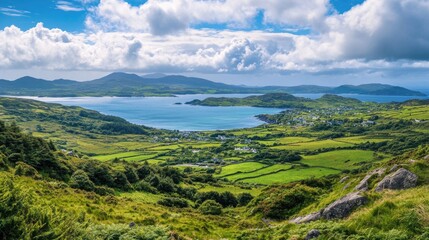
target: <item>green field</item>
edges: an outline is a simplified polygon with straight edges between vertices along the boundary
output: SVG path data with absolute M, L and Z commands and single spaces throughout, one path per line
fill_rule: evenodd
M 424 120 L 429 120 L 429 106 L 425 105 L 421 106 L 407 106 L 403 107 L 400 111 L 395 111 L 383 112 L 383 115 L 390 118 L 403 119 L 408 119 L 415 120 L 413 119 Z
M 232 175 L 227 177 L 228 180 L 233 181 L 239 180 L 244 178 L 260 176 L 261 175 L 269 174 L 275 172 L 285 170 L 287 170 L 291 168 L 291 165 L 287 164 L 276 164 L 278 165 L 274 165 L 264 168 L 263 168 L 257 171 L 249 173 L 240 173 Z
M 301 162 L 310 166 L 325 167 L 339 169 L 341 170 L 357 168 L 359 167 L 358 163 L 367 162 L 371 162 L 374 160 L 373 151 L 357 150 L 339 150 L 337 151 L 333 151 L 319 154 L 315 155 L 304 156 Z
M 266 166 L 266 165 L 261 163 L 255 162 L 244 162 L 246 163 L 241 163 L 228 165 L 224 167 L 222 167 L 222 170 L 220 174 L 215 176 L 220 177 L 227 175 L 241 172 L 243 173 L 245 172 L 254 171 L 261 168 Z
M 142 154 L 142 152 L 132 151 L 130 152 L 126 152 L 118 153 L 114 154 L 104 155 L 95 156 L 94 158 L 101 161 L 107 161 L 112 160 L 116 158 L 120 159 L 125 158 L 131 157 L 138 156 Z
M 337 174 L 341 172 L 338 170 L 330 169 L 315 167 L 310 168 L 303 168 L 293 169 L 272 174 L 256 178 L 246 179 L 242 182 L 249 183 L 263 184 L 266 185 L 280 183 L 287 183 L 307 179 L 312 177 L 317 178 L 328 175 L 333 174 Z
M 294 143 L 286 145 L 272 147 L 273 149 L 284 150 L 314 150 L 326 148 L 346 147 L 353 146 L 353 144 L 343 142 L 339 142 L 334 140 L 322 140 L 318 141 L 314 141 L 299 143 Z

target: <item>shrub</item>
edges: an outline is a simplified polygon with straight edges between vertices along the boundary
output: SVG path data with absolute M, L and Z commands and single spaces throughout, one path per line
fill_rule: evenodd
M 111 187 L 115 187 L 114 184 L 114 180 L 111 173 L 110 167 L 105 164 L 98 161 L 92 160 L 90 160 L 81 165 L 81 167 L 87 174 L 91 180 L 94 184 L 99 185 L 105 185 Z
M 87 173 L 82 170 L 78 170 L 74 172 L 70 179 L 69 184 L 70 187 L 84 190 L 88 191 L 92 191 L 95 189 L 95 185 L 89 178 L 87 174 Z
M 240 193 L 237 197 L 238 205 L 241 206 L 246 206 L 253 198 L 253 196 L 249 193 Z
M 178 187 L 177 191 L 179 195 L 183 197 L 191 200 L 195 200 L 195 196 L 197 192 L 197 189 L 192 187 L 184 188 Z
M 187 201 L 183 199 L 179 198 L 171 197 L 167 197 L 169 198 L 164 198 L 158 201 L 158 204 L 165 206 L 171 207 L 184 208 L 188 207 L 189 205 Z
M 199 211 L 204 214 L 209 215 L 220 215 L 222 212 L 222 205 L 213 200 L 207 200 L 201 204 L 199 208 Z
M 157 193 L 157 189 L 153 187 L 147 182 L 143 180 L 140 181 L 134 185 L 135 190 L 140 191 L 148 192 L 151 193 L 155 194 Z
M 21 176 L 25 176 L 30 177 L 37 179 L 41 179 L 41 177 L 38 172 L 35 168 L 23 162 L 17 162 L 15 169 L 15 175 Z
M 256 204 L 255 212 L 261 212 L 263 216 L 275 219 L 284 219 L 296 213 L 303 208 L 307 206 L 316 200 L 316 197 L 319 193 L 319 189 L 306 186 L 299 184 L 294 185 L 289 185 L 278 187 L 269 188 L 268 190 L 264 192 L 255 200 Z
M 117 188 L 125 190 L 129 190 L 133 188 L 132 187 L 126 176 L 123 172 L 117 171 L 116 171 L 111 175 L 113 175 L 113 179 L 114 187 Z
M 168 179 L 161 179 L 157 187 L 157 189 L 161 192 L 167 193 L 171 193 L 175 191 L 175 187 L 172 181 Z
M 238 203 L 237 199 L 231 192 L 227 191 L 226 192 L 222 192 L 220 195 L 220 198 L 218 202 L 224 207 L 236 207 Z
M 130 183 L 135 183 L 139 181 L 139 177 L 136 170 L 133 167 L 129 166 L 125 166 L 125 172 L 124 172 L 127 178 Z

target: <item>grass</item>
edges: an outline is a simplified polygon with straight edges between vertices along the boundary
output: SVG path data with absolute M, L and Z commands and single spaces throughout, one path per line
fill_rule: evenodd
M 338 150 L 336 151 L 332 151 L 319 154 L 315 155 L 304 156 L 301 162 L 310 166 L 328 167 L 343 170 L 357 168 L 359 167 L 359 163 L 365 162 L 369 162 L 374 161 L 373 151 L 359 150 Z
M 415 120 L 413 119 L 424 120 L 429 120 L 429 106 L 425 105 L 421 106 L 407 106 L 403 107 L 400 111 L 393 111 L 383 112 L 382 114 L 386 117 L 390 118 L 403 119 L 408 119 Z
M 254 187 L 250 189 L 241 188 L 237 186 L 231 185 L 211 186 L 213 185 L 203 185 L 205 186 L 197 190 L 200 192 L 206 192 L 210 191 L 223 192 L 228 191 L 236 195 L 242 193 L 249 193 L 254 196 L 256 196 L 260 194 L 261 190 L 261 188 L 258 188 Z
M 314 141 L 299 143 L 294 143 L 286 145 L 272 147 L 272 149 L 285 150 L 316 150 L 318 149 L 329 148 L 346 147 L 353 146 L 353 144 L 343 142 L 339 142 L 334 140 L 321 140 L 319 141 Z
M 125 158 L 137 156 L 142 154 L 141 152 L 133 151 L 129 152 L 125 152 L 117 153 L 113 154 L 105 155 L 94 156 L 95 159 L 102 161 L 108 161 L 117 158 Z
M 249 173 L 245 173 L 235 174 L 227 177 L 227 179 L 231 181 L 235 181 L 241 179 L 250 177 L 254 177 L 262 175 L 268 174 L 279 171 L 291 169 L 291 165 L 287 164 L 276 164 L 278 165 L 274 165 L 264 168 L 263 168 L 254 172 Z
M 377 138 L 366 136 L 354 136 L 352 137 L 336 138 L 335 141 L 337 141 L 344 142 L 352 144 L 358 144 L 368 142 L 372 142 L 376 143 L 391 140 L 387 138 Z
M 255 162 L 244 162 L 246 163 L 241 163 L 228 165 L 224 167 L 222 167 L 222 171 L 221 172 L 217 177 L 221 177 L 227 175 L 238 173 L 240 173 L 252 171 L 259 169 L 267 165 L 261 163 Z
M 263 176 L 255 178 L 247 179 L 243 180 L 242 182 L 250 183 L 263 184 L 265 185 L 281 183 L 287 183 L 307 179 L 312 177 L 317 178 L 333 174 L 337 174 L 341 172 L 338 170 L 324 168 L 316 167 L 310 168 L 298 168 Z

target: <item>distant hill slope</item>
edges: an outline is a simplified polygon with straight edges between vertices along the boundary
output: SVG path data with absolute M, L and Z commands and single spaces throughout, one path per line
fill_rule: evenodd
M 295 94 L 300 93 L 322 93 L 345 94 L 349 93 L 356 94 L 383 95 L 416 96 L 426 96 L 423 93 L 400 87 L 382 84 L 367 84 L 355 86 L 351 85 L 343 85 L 336 88 L 312 85 L 305 85 L 289 87 L 281 86 L 275 86 L 255 87 L 231 85 L 210 81 L 202 78 L 190 77 L 175 75 L 153 74 L 142 76 L 120 72 L 116 72 L 95 80 L 83 82 L 61 79 L 51 81 L 25 76 L 14 81 L 0 80 L 0 95 L 14 95 L 45 96 L 57 97 L 66 96 L 156 96 L 180 94 L 206 94 L 251 93 L 270 93 L 274 92 Z
M 411 90 L 401 87 L 384 84 L 365 84 L 356 86 L 350 85 L 343 85 L 335 88 L 329 91 L 330 93 L 339 94 L 357 94 L 378 95 L 385 95 L 408 96 L 426 96 L 423 93 L 416 91 Z
M 296 97 L 290 94 L 284 93 L 271 93 L 258 96 L 251 96 L 243 98 L 215 98 L 213 97 L 202 100 L 195 100 L 185 103 L 191 105 L 214 106 L 248 106 L 259 107 L 282 108 L 315 108 L 344 107 L 350 107 L 362 104 L 362 102 L 356 99 L 348 98 L 343 97 L 331 94 L 324 94 L 321 98 L 314 100 L 300 97 Z

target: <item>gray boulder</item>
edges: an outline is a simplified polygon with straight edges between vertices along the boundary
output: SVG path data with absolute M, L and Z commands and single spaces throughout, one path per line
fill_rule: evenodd
M 355 188 L 356 191 L 367 191 L 369 187 L 369 185 L 368 183 L 370 179 L 376 175 L 379 176 L 383 175 L 386 169 L 384 168 L 379 168 L 372 171 L 365 176 Z
M 320 231 L 317 229 L 314 229 L 310 230 L 307 234 L 305 238 L 305 240 L 308 240 L 316 238 L 320 236 Z
M 338 200 L 337 200 L 329 205 L 322 211 L 321 216 L 326 219 L 335 219 L 344 218 L 348 216 L 354 210 L 358 207 L 364 205 L 368 200 L 365 196 L 361 196 L 359 192 L 355 192 L 347 195 Z
M 315 213 L 311 213 L 305 216 L 298 217 L 291 220 L 290 221 L 290 222 L 298 224 L 303 223 L 305 223 L 318 220 L 321 218 L 321 213 L 319 212 L 313 212 Z
M 394 189 L 392 190 L 406 189 L 414 187 L 417 185 L 418 176 L 411 172 L 403 168 L 400 168 L 400 169 L 393 173 L 388 175 L 381 180 L 377 185 L 375 191 L 380 192 L 378 191 L 382 191 L 385 189 Z

